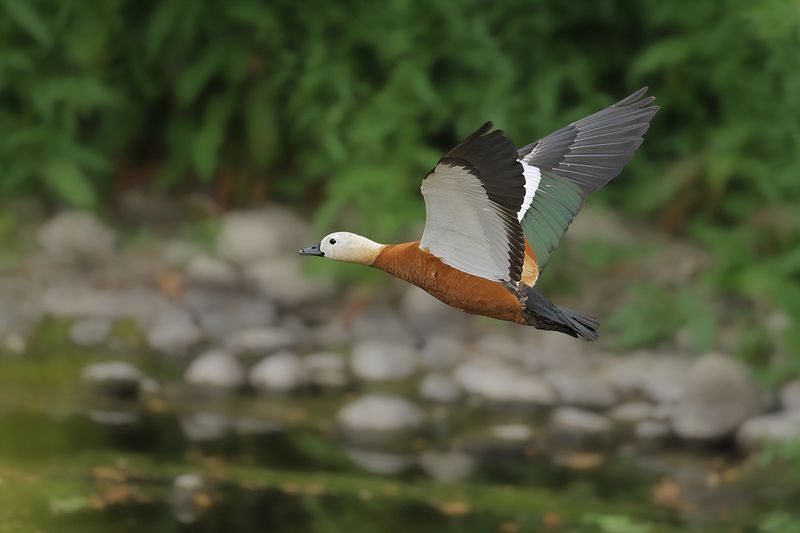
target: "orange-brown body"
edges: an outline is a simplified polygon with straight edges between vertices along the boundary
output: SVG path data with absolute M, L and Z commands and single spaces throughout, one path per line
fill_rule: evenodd
M 524 324 L 528 323 L 522 313 L 522 305 L 517 296 L 503 284 L 463 272 L 446 264 L 439 258 L 420 248 L 418 241 L 394 245 L 388 245 L 383 248 L 373 262 L 373 266 L 419 287 L 446 304 L 469 313 Z

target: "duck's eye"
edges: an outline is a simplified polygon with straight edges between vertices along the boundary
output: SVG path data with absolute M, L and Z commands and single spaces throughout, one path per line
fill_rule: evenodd
M 332 245 L 336 244 L 336 240 L 335 239 L 331 239 L 330 238 L 329 243 Z

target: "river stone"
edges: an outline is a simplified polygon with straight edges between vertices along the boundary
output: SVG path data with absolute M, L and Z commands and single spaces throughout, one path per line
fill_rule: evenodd
M 262 209 L 245 211 L 232 211 L 222 217 L 217 243 L 217 251 L 220 256 L 234 263 L 242 265 L 251 264 L 263 259 L 277 257 L 293 252 L 307 245 L 308 224 L 291 211 L 274 206 Z
M 233 290 L 229 288 L 204 286 L 191 288 L 184 294 L 184 303 L 196 319 L 200 326 L 214 338 L 222 340 L 241 330 L 245 331 L 260 328 L 274 324 L 277 314 L 277 308 L 276 304 L 251 291 Z
M 575 342 L 574 338 L 564 335 L 545 334 L 534 328 L 522 328 L 519 332 L 521 340 L 521 349 L 519 358 L 525 369 L 535 373 L 543 373 L 551 371 L 560 372 L 588 373 L 591 369 L 593 360 L 588 357 L 583 343 Z
M 655 441 L 664 439 L 670 436 L 672 431 L 670 425 L 666 422 L 654 420 L 644 420 L 637 423 L 634 429 L 634 433 L 636 437 L 643 441 Z
M 112 398 L 127 399 L 135 399 L 140 394 L 143 378 L 141 371 L 130 363 L 119 361 L 93 363 L 82 369 L 81 378 L 82 382 L 91 390 L 100 395 Z
M 592 409 L 605 409 L 614 405 L 617 401 L 617 395 L 610 385 L 593 375 L 560 371 L 546 373 L 545 379 L 556 393 L 561 404 L 576 406 Z
M 189 366 L 185 374 L 186 381 L 191 384 L 221 389 L 237 389 L 245 384 L 245 372 L 237 358 L 227 352 L 220 350 L 211 350 L 197 357 Z
M 293 347 L 296 343 L 296 338 L 294 334 L 286 328 L 272 327 L 261 327 L 257 328 L 250 328 L 238 331 L 232 334 L 226 341 L 226 346 L 235 353 L 267 354 Z
M 244 270 L 244 278 L 257 287 L 267 297 L 288 306 L 295 306 L 323 301 L 332 297 L 335 293 L 334 286 L 330 280 L 326 279 L 310 278 L 304 274 L 305 266 L 299 257 L 286 255 L 273 258 L 263 259 L 247 265 Z
M 305 371 L 311 384 L 324 388 L 341 388 L 347 386 L 350 381 L 345 358 L 335 353 L 319 352 L 307 356 L 304 360 Z
M 101 345 L 107 340 L 111 327 L 110 321 L 102 318 L 94 317 L 87 317 L 76 321 L 70 326 L 69 335 L 72 342 L 79 346 L 92 347 Z
M 398 343 L 389 343 L 376 340 L 360 341 L 354 348 L 350 362 L 351 370 L 357 378 L 367 381 L 381 381 L 405 379 L 411 376 L 415 372 L 417 361 L 416 354 L 412 348 L 404 344 Z
M 179 422 L 181 428 L 186 438 L 191 441 L 196 442 L 209 442 L 221 440 L 227 435 L 231 427 L 231 421 L 225 416 L 217 413 L 201 412 L 196 412 L 183 415 L 180 417 Z
M 3 350 L 15 355 L 21 355 L 27 351 L 27 342 L 24 336 L 16 333 L 10 333 L 0 337 L 0 351 Z
M 440 374 L 428 374 L 423 379 L 420 385 L 419 394 L 423 399 L 440 403 L 452 403 L 460 399 L 461 395 L 461 391 L 459 386 L 453 379 L 448 376 Z
M 195 244 L 187 241 L 179 240 L 173 240 L 164 244 L 161 255 L 164 261 L 168 266 L 175 267 L 184 267 L 195 257 L 202 254 L 200 248 Z
M 189 260 L 185 270 L 185 274 L 188 281 L 192 283 L 215 285 L 234 285 L 237 281 L 237 274 L 235 269 L 228 263 L 222 260 L 206 255 L 197 255 Z
M 454 483 L 461 482 L 468 478 L 474 471 L 476 463 L 475 459 L 466 454 L 458 452 L 440 452 L 429 450 L 421 453 L 418 459 L 418 462 L 423 471 L 430 477 L 436 481 L 444 483 Z
M 780 401 L 783 408 L 787 410 L 796 411 L 800 411 L 800 379 L 796 379 L 787 383 L 780 388 Z
M 614 360 L 604 367 L 604 375 L 608 382 L 622 395 L 630 395 L 643 394 L 651 401 L 655 403 L 672 402 L 678 401 L 683 395 L 689 367 L 688 359 L 680 356 L 660 355 L 649 352 L 639 352 L 635 354 Z
M 673 427 L 680 437 L 690 440 L 715 441 L 731 435 L 742 422 L 758 414 L 761 409 L 761 405 L 759 392 L 748 369 L 738 362 L 726 356 L 715 354 L 704 357 L 695 362 L 690 369 L 685 393 L 673 416 Z
M 506 359 L 510 361 L 514 361 L 520 359 L 522 350 L 519 341 L 515 338 L 509 335 L 495 334 L 482 335 L 477 341 L 476 346 L 476 351 L 483 356 L 487 356 L 493 358 Z
M 188 473 L 177 476 L 173 481 L 169 497 L 169 501 L 174 517 L 179 523 L 186 524 L 191 524 L 197 521 L 207 508 L 207 502 L 210 501 L 210 494 L 202 478 L 196 474 Z
M 406 470 L 413 465 L 414 461 L 412 455 L 354 448 L 346 448 L 345 452 L 352 462 L 370 473 L 381 475 L 396 475 Z
M 182 310 L 177 310 L 161 314 L 146 332 L 147 343 L 153 350 L 170 355 L 185 355 L 191 347 L 198 343 L 203 337 L 203 333 L 195 324 L 190 314 Z
M 782 443 L 800 440 L 800 411 L 795 410 L 759 416 L 745 421 L 739 428 L 736 435 L 737 442 L 741 447 L 751 450 L 756 449 L 760 445 L 770 443 Z
M 556 402 L 556 395 L 550 386 L 538 377 L 523 374 L 516 368 L 505 363 L 489 359 L 473 359 L 460 364 L 454 371 L 454 379 L 468 393 L 484 399 L 490 402 L 503 403 L 514 403 L 533 406 L 550 406 Z
M 530 440 L 534 436 L 534 431 L 529 425 L 520 423 L 514 423 L 510 424 L 505 424 L 495 425 L 490 428 L 490 434 L 499 439 L 506 441 L 513 441 L 518 442 Z
M 626 424 L 635 424 L 647 420 L 653 416 L 653 405 L 648 402 L 630 402 L 619 405 L 609 411 L 607 415 L 610 419 L 616 422 Z
M 407 344 L 414 336 L 405 323 L 400 320 L 396 312 L 386 308 L 385 307 L 371 307 L 356 315 L 351 324 L 351 329 L 353 336 L 360 340 L 376 340 L 385 342 L 400 343 Z
M 439 335 L 435 335 L 427 338 L 420 352 L 420 361 L 423 367 L 430 370 L 442 370 L 450 368 L 464 359 L 466 352 L 466 348 L 464 344 L 454 337 Z
M 83 211 L 65 211 L 58 214 L 45 223 L 39 230 L 38 239 L 41 246 L 46 252 L 57 259 L 69 261 L 95 261 L 109 259 L 114 253 L 115 236 L 111 228 L 92 213 Z
M 357 433 L 366 432 L 387 433 L 408 431 L 419 427 L 423 421 L 423 414 L 412 402 L 400 397 L 377 393 L 370 393 L 345 405 L 337 414 L 337 420 L 343 429 Z
M 610 422 L 605 416 L 581 409 L 570 407 L 560 407 L 552 412 L 551 422 L 556 429 L 591 435 L 604 434 L 610 432 L 612 426 Z
M 447 305 L 416 286 L 407 285 L 400 302 L 400 310 L 406 321 L 416 333 L 423 337 L 432 334 L 442 331 L 443 328 L 449 330 L 456 324 L 461 324 L 464 318 L 463 313 Z
M 267 393 L 287 393 L 302 387 L 306 382 L 306 374 L 302 360 L 292 352 L 284 351 L 265 357 L 251 369 L 249 380 L 252 386 L 258 390 Z

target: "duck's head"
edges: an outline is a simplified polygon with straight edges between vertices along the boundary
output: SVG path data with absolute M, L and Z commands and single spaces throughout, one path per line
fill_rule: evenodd
M 350 232 L 335 232 L 324 237 L 319 243 L 303 249 L 299 251 L 300 255 L 324 257 L 340 261 L 371 265 L 384 246 L 364 237 Z

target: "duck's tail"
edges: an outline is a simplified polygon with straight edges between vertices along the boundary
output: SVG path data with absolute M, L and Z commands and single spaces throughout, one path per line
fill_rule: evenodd
M 599 321 L 594 317 L 556 305 L 532 288 L 528 288 L 527 294 L 525 314 L 529 324 L 539 329 L 557 331 L 589 341 L 596 341 L 598 336 Z

